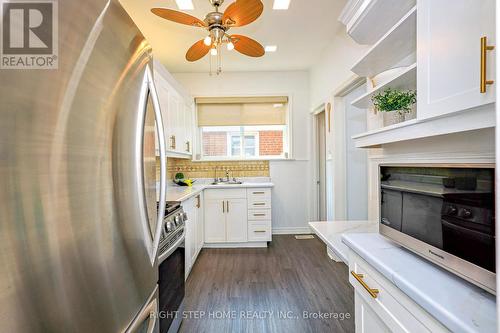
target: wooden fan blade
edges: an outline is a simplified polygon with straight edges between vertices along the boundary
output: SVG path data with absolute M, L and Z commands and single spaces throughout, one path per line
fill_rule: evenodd
M 259 0 L 236 0 L 235 2 L 228 6 L 224 13 L 223 18 L 223 24 L 230 27 L 238 27 L 246 25 L 254 21 L 262 14 L 263 10 L 263 3 Z
M 154 14 L 162 18 L 178 23 L 199 27 L 205 27 L 206 25 L 204 22 L 197 18 L 188 14 L 181 12 L 165 8 L 152 8 L 151 11 Z
M 198 60 L 202 58 L 210 51 L 211 47 L 204 44 L 204 40 L 200 40 L 190 47 L 186 54 L 186 60 L 193 62 Z
M 265 53 L 264 47 L 256 41 L 248 37 L 241 35 L 231 35 L 231 39 L 234 45 L 234 48 L 239 52 L 245 55 L 253 57 L 262 57 Z

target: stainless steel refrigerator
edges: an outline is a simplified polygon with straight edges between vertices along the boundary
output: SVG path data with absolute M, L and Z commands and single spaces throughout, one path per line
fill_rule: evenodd
M 152 77 L 151 48 L 118 1 L 94 0 L 58 0 L 59 44 L 59 68 L 54 70 L 0 70 L 0 332 L 158 332 L 157 309 L 157 288 L 158 274 L 157 253 L 165 205 L 156 203 L 157 158 L 160 162 L 160 202 L 165 203 L 165 184 L 166 160 L 162 121 Z M 161 156 L 155 157 L 155 132 L 157 136 Z

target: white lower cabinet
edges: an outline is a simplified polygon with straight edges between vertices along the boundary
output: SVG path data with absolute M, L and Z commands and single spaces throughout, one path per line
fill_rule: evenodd
M 203 201 L 202 198 L 202 193 L 183 202 L 182 203 L 184 211 L 187 215 L 187 219 L 185 222 L 185 276 L 187 278 L 192 268 L 203 245 L 204 235 L 204 216 L 202 208 Z
M 349 280 L 355 291 L 355 328 L 357 333 L 390 332 L 450 332 L 427 312 L 406 295 L 374 268 L 358 255 L 352 251 L 349 251 Z
M 226 242 L 247 242 L 247 202 L 246 198 L 244 199 L 230 199 L 226 200 Z
M 268 187 L 263 189 L 255 188 L 249 189 L 241 188 L 235 189 L 205 189 L 205 243 L 208 245 L 220 244 L 253 245 L 247 243 L 254 243 L 264 247 L 267 241 L 271 241 L 271 191 Z

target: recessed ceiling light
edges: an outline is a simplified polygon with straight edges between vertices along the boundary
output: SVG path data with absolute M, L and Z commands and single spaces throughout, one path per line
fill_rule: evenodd
M 276 52 L 277 50 L 277 46 L 275 45 L 267 45 L 269 46 L 265 46 L 265 52 Z
M 286 10 L 288 9 L 290 4 L 290 0 L 274 0 L 273 9 L 276 10 Z
M 194 10 L 194 6 L 192 0 L 175 0 L 177 5 L 180 10 Z

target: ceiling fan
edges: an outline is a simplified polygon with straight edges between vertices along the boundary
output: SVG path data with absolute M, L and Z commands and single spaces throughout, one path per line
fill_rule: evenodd
M 207 29 L 210 35 L 192 45 L 186 54 L 186 59 L 191 62 L 197 61 L 210 52 L 213 55 L 218 55 L 218 63 L 217 74 L 221 73 L 221 61 L 220 57 L 221 45 L 226 45 L 228 50 L 234 49 L 243 54 L 252 57 L 260 57 L 264 55 L 265 51 L 262 45 L 256 41 L 248 37 L 241 35 L 228 35 L 228 29 L 235 27 L 240 27 L 251 23 L 257 19 L 263 12 L 263 3 L 259 0 L 237 0 L 228 6 L 223 13 L 219 12 L 219 7 L 223 4 L 224 0 L 209 0 L 215 11 L 208 13 L 203 21 L 186 13 L 165 8 L 152 8 L 151 12 L 156 15 L 163 18 L 174 22 Z

